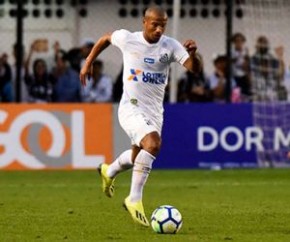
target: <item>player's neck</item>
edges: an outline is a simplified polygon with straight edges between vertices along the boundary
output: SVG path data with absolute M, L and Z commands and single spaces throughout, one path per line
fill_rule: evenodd
M 144 31 L 142 33 L 144 40 L 149 44 L 153 44 L 151 45 L 158 43 L 160 39 L 158 41 L 154 41 L 152 40 L 146 35 Z

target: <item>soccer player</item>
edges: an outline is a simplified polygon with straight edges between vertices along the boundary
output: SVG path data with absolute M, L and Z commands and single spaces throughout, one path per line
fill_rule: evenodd
M 124 85 L 122 98 L 120 102 L 118 113 L 119 122 L 131 140 L 132 144 L 132 149 L 124 151 L 111 165 L 102 164 L 99 169 L 102 180 L 103 191 L 108 197 L 112 197 L 114 193 L 114 181 L 117 174 L 133 167 L 130 194 L 124 201 L 124 207 L 128 210 L 134 221 L 144 226 L 150 226 L 144 211 L 142 200 L 143 189 L 152 167 L 152 164 L 156 157 L 160 149 L 161 141 L 161 132 L 163 121 L 163 101 L 165 89 L 167 83 L 170 63 L 177 62 L 182 65 L 191 72 L 196 72 L 200 71 L 200 60 L 196 54 L 197 47 L 195 41 L 191 40 L 186 40 L 183 46 L 175 39 L 163 35 L 166 27 L 168 17 L 165 11 L 156 5 L 148 8 L 145 12 L 143 19 L 143 31 L 137 32 L 130 32 L 124 29 L 117 30 L 112 33 L 103 35 L 95 44 L 80 72 L 80 79 L 83 85 L 86 85 L 86 76 L 91 70 L 91 65 L 97 56 L 111 44 L 119 48 L 123 55 L 123 83 Z

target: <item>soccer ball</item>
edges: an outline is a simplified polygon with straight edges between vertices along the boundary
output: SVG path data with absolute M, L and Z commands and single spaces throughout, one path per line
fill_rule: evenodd
M 182 216 L 180 212 L 173 206 L 169 205 L 162 205 L 154 210 L 151 217 L 151 226 L 155 232 L 165 234 L 174 234 L 178 232 L 181 229 L 182 225 Z

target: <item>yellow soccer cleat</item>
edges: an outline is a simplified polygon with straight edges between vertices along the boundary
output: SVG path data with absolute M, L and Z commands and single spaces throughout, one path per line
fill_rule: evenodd
M 98 169 L 100 175 L 102 179 L 102 189 L 106 196 L 111 197 L 114 195 L 114 182 L 115 178 L 111 178 L 107 176 L 107 172 L 108 166 L 107 164 L 101 164 L 99 168 Z
M 125 209 L 129 212 L 133 220 L 138 223 L 142 225 L 147 227 L 150 225 L 146 217 L 143 206 L 141 199 L 139 202 L 134 203 L 130 202 L 129 197 L 128 197 L 124 200 L 124 204 L 123 205 Z

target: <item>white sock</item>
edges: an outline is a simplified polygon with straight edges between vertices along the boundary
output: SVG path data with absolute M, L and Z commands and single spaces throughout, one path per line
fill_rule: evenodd
M 131 202 L 136 202 L 140 200 L 142 200 L 143 188 L 146 182 L 151 170 L 153 161 L 155 160 L 155 157 L 146 151 L 142 149 L 137 156 L 135 160 L 132 175 L 131 187 L 129 196 Z
M 123 152 L 114 162 L 110 164 L 107 170 L 107 174 L 110 178 L 114 178 L 117 174 L 121 172 L 129 169 L 133 167 L 132 158 L 132 151 L 131 149 Z

